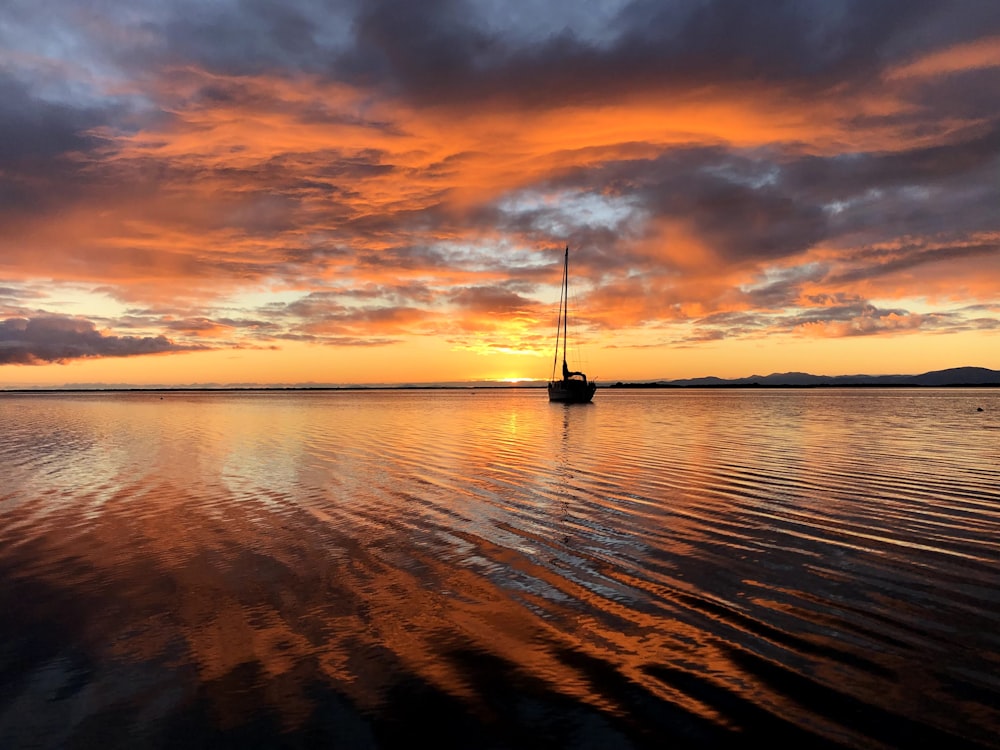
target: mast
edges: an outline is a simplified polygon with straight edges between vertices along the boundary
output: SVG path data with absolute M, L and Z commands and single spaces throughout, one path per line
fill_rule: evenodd
M 557 337 L 553 361 L 552 380 L 555 380 L 560 351 L 560 338 L 562 345 L 563 379 L 567 370 L 566 355 L 566 350 L 568 307 L 568 245 L 564 255 L 564 270 L 560 292 L 560 300 L 559 315 L 557 323 Z
M 563 347 L 563 368 L 564 374 L 567 369 L 566 352 L 568 329 L 568 244 L 565 250 L 562 298 L 565 302 L 562 306 L 563 310 L 563 335 L 562 339 Z

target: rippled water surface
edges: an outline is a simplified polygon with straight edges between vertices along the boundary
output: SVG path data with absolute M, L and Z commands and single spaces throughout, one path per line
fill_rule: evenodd
M 542 390 L 0 394 L 0 743 L 1 747 L 315 747 L 622 748 L 792 742 L 813 747 L 1000 747 L 1000 391 L 994 389 L 600 390 L 591 406 L 549 405 Z

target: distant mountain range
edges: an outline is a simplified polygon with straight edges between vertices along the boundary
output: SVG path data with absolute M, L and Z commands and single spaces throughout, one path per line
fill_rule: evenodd
M 1000 386 L 1000 371 L 977 367 L 960 367 L 912 375 L 858 375 L 824 376 L 798 372 L 774 373 L 765 376 L 757 375 L 733 379 L 712 377 L 636 382 L 618 382 L 609 387 L 789 387 L 856 386 Z

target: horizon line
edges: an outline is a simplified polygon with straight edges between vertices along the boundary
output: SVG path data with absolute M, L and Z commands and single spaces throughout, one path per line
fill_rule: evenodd
M 545 387 L 549 379 L 528 379 L 506 380 L 436 381 L 418 383 L 352 383 L 346 384 L 324 383 L 197 383 L 179 384 L 71 383 L 60 385 L 0 387 L 0 393 L 69 392 L 192 391 L 225 391 L 394 390 L 534 389 Z M 792 376 L 821 379 L 844 380 L 853 378 L 877 380 L 891 378 L 920 378 L 930 375 L 969 370 L 980 370 L 1000 376 L 1000 371 L 978 366 L 961 366 L 912 374 L 899 373 L 875 375 L 859 373 L 838 375 L 817 375 L 802 371 L 774 372 L 765 376 L 757 374 L 734 378 L 708 376 L 668 379 L 663 378 L 605 381 L 601 388 L 653 387 L 678 388 L 789 387 L 927 387 L 917 383 L 755 383 L 754 379 L 770 379 L 783 376 Z M 949 385 L 974 387 L 996 385 L 1000 383 L 965 383 L 957 382 Z

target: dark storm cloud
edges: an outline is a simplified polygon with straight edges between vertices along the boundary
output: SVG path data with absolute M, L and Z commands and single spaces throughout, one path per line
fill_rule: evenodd
M 343 7 L 351 8 L 352 3 L 285 2 L 277 3 L 264 0 L 242 0 L 234 4 L 203 2 L 192 3 L 167 19 L 162 28 L 162 46 L 157 51 L 165 60 L 186 61 L 194 60 L 210 69 L 236 74 L 253 74 L 278 68 L 307 70 L 316 66 L 325 53 L 321 38 L 328 24 L 349 24 L 351 18 L 343 13 Z M 141 59 L 129 61 L 141 65 Z M 142 51 L 135 50 L 137 58 Z
M 598 92 L 730 81 L 811 81 L 811 86 L 859 78 L 894 60 L 905 60 L 925 48 L 963 41 L 1000 22 L 1000 9 L 991 2 L 915 0 L 804 0 L 792 3 L 750 3 L 738 0 L 598 2 L 594 3 L 476 2 L 469 0 L 341 0 L 335 3 L 318 0 L 242 0 L 230 3 L 187 1 L 162 3 L 134 0 L 126 15 L 113 3 L 90 8 L 91 18 L 133 29 L 135 34 L 109 36 L 86 51 L 124 69 L 146 70 L 196 64 L 216 73 L 242 75 L 269 72 L 324 74 L 330 78 L 399 93 L 424 102 L 497 97 L 536 102 L 592 97 Z M 39 2 L 38 20 L 16 19 L 36 34 L 45 28 L 40 18 L 71 18 L 59 2 Z
M 79 193 L 85 180 L 81 179 L 77 164 L 66 157 L 93 149 L 99 141 L 89 134 L 90 129 L 107 121 L 111 111 L 89 106 L 77 106 L 49 101 L 34 95 L 27 84 L 8 75 L 0 67 L 0 216 L 18 217 L 24 212 L 33 212 L 45 206 L 52 207 L 68 196 Z
M 548 186 L 620 197 L 649 217 L 672 218 L 689 222 L 722 259 L 732 262 L 774 260 L 799 254 L 823 240 L 870 231 L 869 241 L 892 237 L 904 226 L 911 233 L 965 232 L 994 229 L 997 225 L 995 176 L 1000 168 L 1000 127 L 956 134 L 954 142 L 890 152 L 863 152 L 823 157 L 797 154 L 794 148 L 774 147 L 740 150 L 719 146 L 678 147 L 656 158 L 606 162 L 594 168 L 571 170 Z M 551 227 L 556 207 L 537 207 L 508 217 L 505 226 L 523 231 Z M 623 235 L 618 226 L 606 226 L 574 238 L 576 245 L 609 246 Z M 620 254 L 608 262 L 624 260 Z
M 1000 72 L 994 68 L 954 71 L 947 75 L 931 77 L 910 85 L 908 95 L 914 101 L 925 103 L 932 103 L 942 112 L 947 112 L 952 118 L 960 118 L 970 121 L 995 122 L 997 98 L 993 92 L 1000 90 Z M 898 121 L 905 122 L 909 119 L 919 121 L 924 113 L 917 111 L 907 117 L 899 117 Z
M 780 161 L 725 148 L 724 147 L 677 148 L 657 158 L 651 159 L 608 162 L 596 168 L 576 170 L 550 185 L 619 197 L 633 209 L 620 221 L 634 224 L 634 217 L 675 219 L 690 224 L 723 261 L 732 262 L 773 260 L 797 254 L 817 243 L 827 235 L 827 217 L 822 205 L 802 190 L 783 183 Z M 574 245 L 605 247 L 622 237 L 618 226 L 575 227 Z M 552 225 L 552 208 L 536 208 L 516 219 L 522 226 L 531 225 L 541 228 Z M 622 255 L 603 258 L 607 263 L 622 262 Z
M 439 98 L 469 95 L 473 82 L 503 61 L 503 44 L 488 32 L 475 27 L 475 17 L 467 13 L 463 3 L 452 0 L 431 0 L 419 3 L 391 1 L 368 3 L 356 20 L 356 48 L 342 59 L 347 68 L 342 72 L 351 72 L 358 78 L 383 82 L 418 98 Z
M 790 190 L 805 190 L 816 200 L 830 201 L 846 199 L 860 187 L 865 189 L 934 184 L 975 173 L 995 165 L 1000 157 L 1000 121 L 996 120 L 986 131 L 981 129 L 955 134 L 948 143 L 899 149 L 891 152 L 858 152 L 828 157 L 809 156 L 787 162 L 781 166 L 782 177 Z
M 755 187 L 737 184 L 724 179 L 705 178 L 692 184 L 682 194 L 671 193 L 670 214 L 690 217 L 700 234 L 727 261 L 775 259 L 797 254 L 818 242 L 826 234 L 826 218 L 821 208 L 804 201 L 777 186 Z
M 906 248 L 890 253 L 869 252 L 862 255 L 853 262 L 857 265 L 850 270 L 830 278 L 831 282 L 840 283 L 875 278 L 929 264 L 954 261 L 981 257 L 985 259 L 1000 257 L 1000 245 L 994 243 L 965 246 L 951 246 L 939 248 Z
M 106 335 L 98 331 L 92 322 L 74 317 L 53 315 L 28 318 L 9 318 L 0 322 L 0 364 L 38 364 L 69 361 L 74 359 L 100 357 L 123 357 L 170 352 L 192 351 L 203 347 L 177 345 L 163 336 L 147 337 L 120 336 Z
M 987 131 L 955 134 L 949 143 L 888 152 L 865 152 L 826 157 L 808 157 L 787 161 L 780 167 L 780 179 L 786 191 L 827 210 L 829 236 L 854 236 L 864 230 L 869 241 L 892 236 L 901 230 L 912 236 L 970 233 L 997 229 L 996 175 L 1000 169 L 1000 123 L 994 123 Z
M 93 145 L 94 139 L 86 134 L 88 129 L 104 121 L 108 113 L 91 107 L 77 107 L 49 101 L 32 94 L 28 85 L 0 71 L 0 169 L 27 162 L 35 163 L 39 160 L 87 148 Z
M 851 81 L 861 84 L 893 59 L 905 59 L 929 43 L 940 45 L 959 42 L 1000 21 L 1000 13 L 994 3 L 963 2 L 939 3 L 932 0 L 850 0 L 838 2 L 752 3 L 736 0 L 700 2 L 669 2 L 642 0 L 626 4 L 598 39 L 577 34 L 569 18 L 553 26 L 548 36 L 520 38 L 515 30 L 490 28 L 476 11 L 476 4 L 449 0 L 415 3 L 405 0 L 387 0 L 364 5 L 356 20 L 356 47 L 338 60 L 337 75 L 385 85 L 418 101 L 437 102 L 498 98 L 538 104 L 592 99 L 599 92 L 622 92 L 744 82 L 782 82 L 794 87 L 800 82 L 811 91 Z M 546 24 L 545 5 L 538 5 L 539 25 Z

